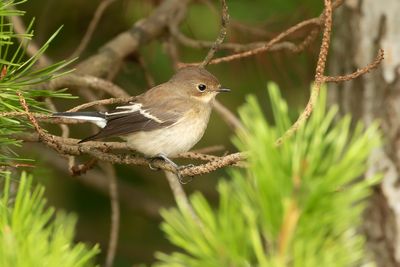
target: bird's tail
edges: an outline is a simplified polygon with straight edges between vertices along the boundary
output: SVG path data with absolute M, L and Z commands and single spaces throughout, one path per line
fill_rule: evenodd
M 107 122 L 106 118 L 104 113 L 96 112 L 58 112 L 52 114 L 52 117 L 64 118 L 68 118 L 86 121 L 91 122 L 102 128 L 104 128 Z

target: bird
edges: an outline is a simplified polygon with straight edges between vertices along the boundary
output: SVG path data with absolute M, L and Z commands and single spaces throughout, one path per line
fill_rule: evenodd
M 203 67 L 190 66 L 179 69 L 167 82 L 158 85 L 137 96 L 134 100 L 107 112 L 55 112 L 52 117 L 70 118 L 94 123 L 101 128 L 96 134 L 82 139 L 78 143 L 118 136 L 125 139 L 129 148 L 141 153 L 146 157 L 153 159 L 162 159 L 169 163 L 177 170 L 181 168 L 169 158 L 188 151 L 202 138 L 207 127 L 215 97 L 222 92 L 229 92 L 231 89 L 223 88 L 217 78 Z

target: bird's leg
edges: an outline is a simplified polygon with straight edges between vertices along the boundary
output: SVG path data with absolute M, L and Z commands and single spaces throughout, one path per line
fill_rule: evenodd
M 180 174 L 180 170 L 194 166 L 193 164 L 185 165 L 180 166 L 178 165 L 164 154 L 163 153 L 159 153 L 161 154 L 158 154 L 154 157 L 152 157 L 149 164 L 149 168 L 152 170 L 159 170 L 159 168 L 153 166 L 152 163 L 155 160 L 161 159 L 162 160 L 169 164 L 174 168 L 175 172 L 174 172 L 177 176 L 180 183 L 185 184 L 191 181 L 192 181 L 192 176 L 188 181 L 184 181 Z

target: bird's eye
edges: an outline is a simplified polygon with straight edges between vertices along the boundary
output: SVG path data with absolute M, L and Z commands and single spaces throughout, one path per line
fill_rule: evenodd
M 198 90 L 202 92 L 206 90 L 206 85 L 204 84 L 199 84 L 198 86 Z

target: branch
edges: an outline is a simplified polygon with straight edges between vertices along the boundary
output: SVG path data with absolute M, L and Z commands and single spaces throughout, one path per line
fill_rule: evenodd
M 134 187 L 133 185 L 122 180 L 118 180 L 117 186 L 119 189 L 119 199 L 121 203 L 132 211 L 140 211 L 144 216 L 148 216 L 157 219 L 160 217 L 159 210 L 165 203 L 146 193 L 141 190 Z M 76 181 L 110 198 L 109 181 L 109 177 L 99 170 L 94 169 L 84 175 L 71 177 L 70 175 L 62 176 L 65 177 L 70 177 L 74 182 Z M 56 169 L 68 175 L 69 171 L 64 162 L 55 151 L 50 150 L 42 146 L 35 144 L 34 150 L 39 153 L 44 161 L 49 163 L 48 167 Z
M 223 62 L 227 62 L 247 57 L 253 56 L 262 52 L 266 52 L 271 50 L 276 44 L 292 34 L 303 28 L 311 26 L 320 26 L 320 17 L 303 21 L 283 32 L 262 46 L 251 50 L 231 55 L 211 60 L 209 64 L 218 64 Z
M 81 54 L 86 48 L 89 43 L 96 28 L 102 16 L 105 11 L 112 3 L 116 1 L 117 0 L 102 0 L 102 1 L 98 6 L 95 12 L 91 21 L 90 22 L 85 34 L 84 35 L 81 41 L 78 46 L 72 54 L 70 58 L 74 58 L 80 56 Z
M 248 57 L 264 52 L 271 51 L 274 47 L 276 45 L 284 39 L 303 28 L 310 27 L 310 26 L 314 28 L 310 33 L 308 37 L 296 48 L 294 48 L 293 52 L 299 52 L 303 50 L 306 46 L 314 40 L 318 32 L 319 32 L 318 28 L 322 26 L 324 24 L 326 15 L 324 11 L 319 17 L 317 17 L 303 21 L 291 27 L 285 31 L 279 34 L 274 38 L 262 46 L 251 50 L 227 56 L 211 60 L 208 64 L 218 64 L 223 62 L 227 62 L 235 60 L 246 57 Z M 333 3 L 332 8 L 334 9 L 340 6 L 343 2 L 343 0 L 338 0 Z M 194 63 L 190 65 L 197 65 L 201 63 Z M 315 27 L 318 27 L 316 30 Z
M 199 40 L 193 39 L 188 37 L 181 32 L 175 32 L 171 32 L 176 39 L 182 44 L 190 47 L 199 49 L 208 48 L 212 48 L 215 43 L 211 41 Z M 239 52 L 251 50 L 259 48 L 265 46 L 265 42 L 253 42 L 245 44 L 235 43 L 224 43 L 220 44 L 219 49 L 230 50 L 235 52 Z M 282 42 L 274 45 L 269 51 L 275 51 L 287 49 L 288 50 L 295 50 L 297 46 L 290 42 Z
M 311 114 L 314 106 L 318 98 L 321 86 L 322 86 L 327 57 L 328 54 L 331 35 L 332 25 L 332 6 L 331 0 L 325 0 L 324 16 L 321 17 L 325 19 L 324 24 L 324 28 L 322 41 L 316 69 L 315 82 L 312 88 L 311 95 L 309 100 L 305 108 L 295 123 L 276 141 L 276 145 L 281 145 L 285 140 L 293 135 L 297 130 L 300 126 L 304 124 Z
M 174 174 L 170 172 L 165 172 L 166 177 L 177 204 L 180 208 L 188 211 L 193 219 L 199 227 L 203 227 L 203 225 L 201 221 L 195 212 L 189 201 L 185 192 L 177 176 Z
M 125 58 L 138 50 L 142 46 L 148 43 L 161 35 L 168 26 L 171 14 L 175 14 L 179 10 L 185 9 L 190 0 L 165 0 L 158 6 L 150 16 L 135 23 L 132 28 L 121 33 L 104 45 L 97 54 L 92 56 L 81 63 L 77 67 L 77 72 L 80 74 L 86 74 L 98 77 L 108 77 L 116 65 L 117 67 Z
M 71 89 L 74 88 L 82 90 L 82 88 L 85 88 L 104 92 L 112 96 L 117 97 L 129 97 L 125 90 L 111 82 L 101 78 L 96 77 L 91 75 L 69 74 L 53 80 L 48 83 L 47 87 L 48 89 L 69 88 Z
M 341 76 L 326 76 L 323 78 L 324 82 L 340 82 L 352 80 L 359 77 L 360 76 L 367 73 L 372 70 L 378 67 L 381 62 L 384 58 L 384 53 L 383 49 L 379 49 L 378 54 L 373 62 L 362 68 L 350 74 L 345 75 Z
M 215 100 L 214 103 L 214 108 L 225 122 L 226 122 L 227 125 L 231 127 L 231 129 L 238 130 L 244 129 L 244 127 L 239 119 L 235 116 L 233 112 L 232 112 L 221 103 L 219 101 Z
M 115 151 L 121 150 L 134 151 L 127 146 L 126 142 L 105 142 L 91 141 L 77 145 L 78 139 L 68 138 L 64 138 L 46 133 L 41 129 L 36 120 L 30 113 L 26 114 L 33 125 L 38 125 L 35 128 L 37 132 L 36 136 L 30 135 L 26 136 L 21 135 L 17 136 L 18 139 L 33 142 L 41 142 L 63 155 L 72 155 L 77 156 L 87 154 L 98 160 L 116 164 L 149 166 L 150 162 L 156 168 L 174 173 L 175 169 L 163 160 L 153 160 L 137 155 L 131 153 L 125 154 L 116 154 Z M 244 161 L 248 156 L 244 153 L 235 153 L 220 157 L 197 153 L 187 152 L 176 156 L 179 158 L 188 158 L 208 161 L 206 163 L 180 170 L 180 175 L 183 177 L 205 174 L 227 166 L 234 166 L 243 167 L 240 163 Z
M 361 69 L 351 74 L 335 77 L 326 76 L 324 75 L 329 48 L 332 28 L 332 12 L 335 5 L 340 5 L 343 1 L 337 1 L 333 6 L 330 0 L 325 0 L 325 9 L 323 18 L 325 19 L 323 36 L 316 68 L 315 81 L 312 87 L 310 97 L 305 108 L 296 121 L 275 143 L 278 146 L 282 144 L 285 140 L 293 135 L 306 121 L 310 116 L 316 104 L 320 91 L 322 85 L 326 82 L 332 82 L 347 81 L 358 77 L 377 67 L 384 58 L 384 53 L 382 49 L 380 49 L 377 57 L 372 63 Z
M 203 61 L 199 66 L 204 67 L 208 65 L 214 56 L 214 55 L 218 50 L 220 46 L 224 40 L 227 33 L 227 27 L 229 23 L 229 19 L 228 8 L 226 2 L 226 0 L 221 0 L 222 7 L 221 22 L 221 28 L 218 36 L 216 40 L 211 48 Z
M 22 35 L 27 33 L 26 27 L 21 17 L 22 16 L 7 16 L 13 26 L 14 31 L 19 35 Z M 22 37 L 18 37 L 20 43 L 21 42 L 27 42 L 26 51 L 27 55 L 31 56 L 31 57 L 35 55 L 39 50 L 39 46 L 36 42 L 32 40 L 28 41 Z M 52 64 L 52 60 L 44 54 L 42 54 L 38 59 L 38 63 L 39 67 L 43 67 L 48 66 Z
M 119 98 L 113 98 L 98 100 L 82 104 L 70 109 L 66 111 L 68 112 L 74 112 L 94 106 L 102 105 L 119 104 L 126 103 L 135 100 L 136 97 L 123 97 Z
M 108 163 L 104 164 L 106 165 L 101 165 L 109 179 L 109 186 L 111 209 L 111 217 L 110 236 L 107 253 L 105 265 L 107 267 L 112 267 L 114 260 L 116 252 L 118 242 L 119 228 L 120 220 L 120 216 L 119 197 L 117 183 L 117 178 L 114 166 Z

